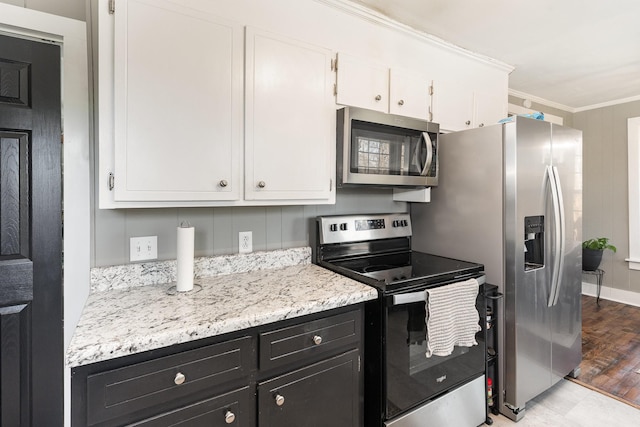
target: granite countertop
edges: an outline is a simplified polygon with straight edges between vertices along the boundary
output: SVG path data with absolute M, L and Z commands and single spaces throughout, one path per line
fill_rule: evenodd
M 69 368 L 235 331 L 353 304 L 377 298 L 377 291 L 373 288 L 303 260 L 299 265 L 282 266 L 240 273 L 225 274 L 196 278 L 195 282 L 202 287 L 186 293 L 167 292 L 176 283 L 163 283 L 92 292 L 89 296 L 67 352 L 66 363 Z

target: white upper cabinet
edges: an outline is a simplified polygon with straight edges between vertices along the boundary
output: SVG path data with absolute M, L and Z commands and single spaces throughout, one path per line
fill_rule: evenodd
M 337 59 L 337 80 L 336 91 L 337 95 L 336 102 L 342 105 L 353 106 L 383 112 L 388 112 L 389 98 L 389 71 L 388 67 L 372 62 L 353 57 L 339 52 Z
M 507 75 L 496 77 L 496 73 L 486 78 L 482 74 L 484 67 L 480 64 L 469 63 L 468 68 L 468 78 L 444 77 L 434 80 L 433 85 L 432 105 L 433 121 L 440 124 L 440 129 L 444 131 L 456 131 L 490 125 L 496 123 L 507 116 L 508 93 L 507 86 Z
M 335 201 L 335 105 L 333 95 L 334 76 L 331 67 L 332 51 L 253 28 L 246 27 L 245 120 L 245 199 L 250 200 L 304 200 Z
M 394 68 L 340 53 L 337 62 L 337 95 L 336 100 L 338 104 L 357 107 L 426 120 L 428 116 L 430 101 L 429 89 L 430 85 L 430 79 L 421 73 L 400 68 Z
M 114 62 L 115 124 L 115 201 L 206 201 L 237 200 L 241 197 L 242 99 L 242 79 L 243 71 L 242 26 L 222 20 L 216 17 L 161 0 L 118 0 L 115 16 Z
M 473 112 L 474 101 L 473 88 L 466 81 L 441 79 L 433 81 L 432 111 L 433 121 L 440 124 L 440 129 L 448 131 L 457 131 L 467 129 L 473 127 Z
M 431 99 L 430 93 L 431 79 L 424 74 L 415 71 L 397 68 L 390 69 L 389 102 L 389 113 L 409 117 L 427 120 L 430 119 L 429 114 Z

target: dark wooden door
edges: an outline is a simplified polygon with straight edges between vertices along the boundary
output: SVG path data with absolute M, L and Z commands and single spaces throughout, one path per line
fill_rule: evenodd
M 62 249 L 61 184 L 60 46 L 0 35 L 0 426 L 61 426 L 63 421 Z

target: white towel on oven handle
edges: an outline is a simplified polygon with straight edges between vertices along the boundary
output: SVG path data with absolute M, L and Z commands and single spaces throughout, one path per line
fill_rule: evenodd
M 427 343 L 426 357 L 437 356 L 449 356 L 453 351 L 455 346 L 471 347 L 478 344 L 475 338 L 476 333 L 481 330 L 479 323 L 479 314 L 476 308 L 476 301 L 479 290 L 479 283 L 475 278 L 450 284 L 426 290 L 426 309 Z

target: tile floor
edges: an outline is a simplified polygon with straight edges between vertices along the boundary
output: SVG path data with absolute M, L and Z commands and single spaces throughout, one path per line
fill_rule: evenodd
M 526 414 L 519 422 L 515 423 L 502 415 L 491 416 L 494 421 L 491 427 L 533 427 L 550 426 L 573 427 L 597 427 L 612 426 L 617 427 L 640 426 L 640 410 L 614 399 L 567 380 L 563 379 L 551 389 L 540 395 L 527 404 Z

